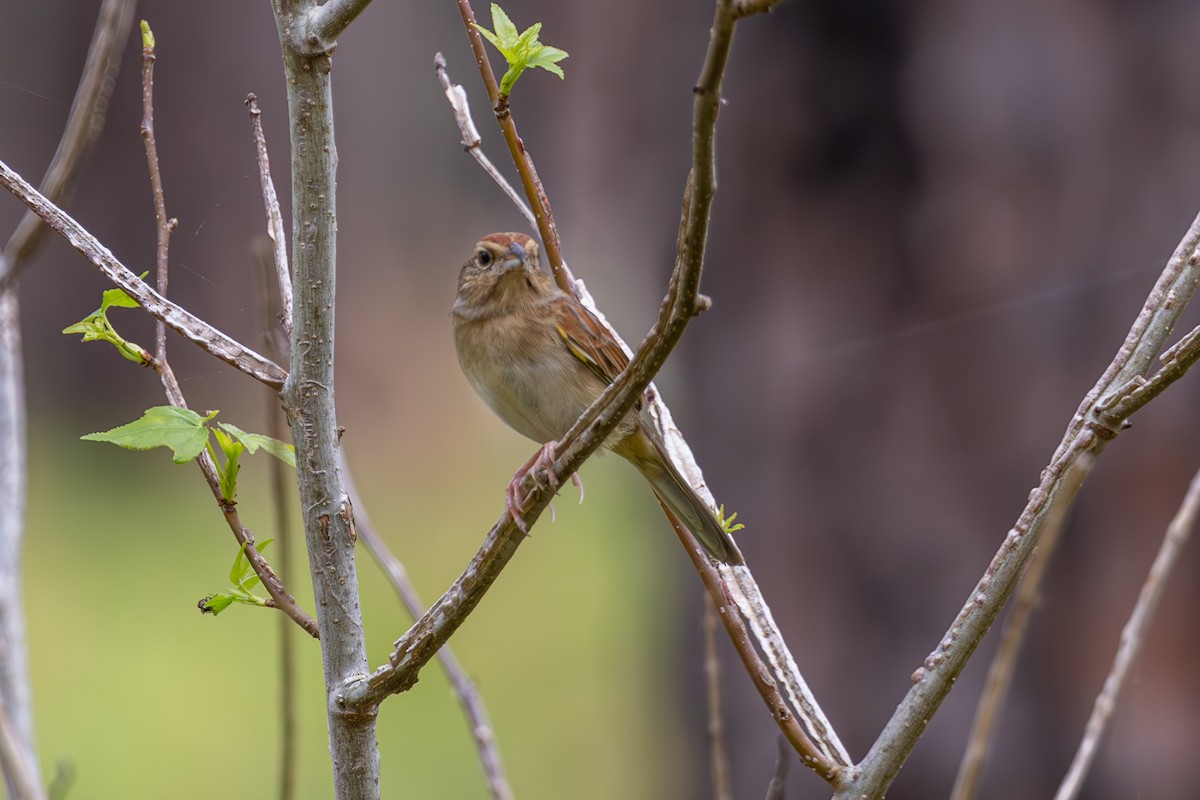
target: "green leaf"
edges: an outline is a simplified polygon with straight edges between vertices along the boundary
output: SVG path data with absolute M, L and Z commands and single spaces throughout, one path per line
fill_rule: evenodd
M 131 450 L 147 450 L 159 447 L 169 447 L 173 452 L 174 463 L 185 463 L 197 457 L 204 448 L 208 438 L 208 429 L 205 423 L 215 417 L 218 412 L 214 411 L 203 417 L 191 410 L 166 406 L 148 408 L 139 419 L 108 431 L 88 434 L 81 437 L 82 440 L 108 442 Z
M 231 424 L 220 422 L 217 426 L 231 435 L 247 449 L 250 454 L 254 454 L 260 447 L 264 450 L 294 468 L 296 465 L 294 447 L 272 437 L 261 434 L 248 433 Z
M 218 465 L 221 493 L 225 500 L 233 502 L 236 496 L 237 478 L 240 471 L 240 454 L 246 450 L 244 445 L 236 441 L 228 434 L 219 428 L 212 431 L 224 455 L 224 466 Z
M 82 320 L 64 329 L 63 334 L 81 334 L 84 342 L 95 341 L 106 341 L 114 345 L 124 358 L 139 364 L 147 364 L 152 360 L 150 354 L 138 344 L 126 340 L 116 332 L 107 317 L 108 309 L 112 307 L 135 308 L 139 305 L 136 300 L 121 289 L 115 288 L 103 291 L 101 307 Z M 140 277 L 144 279 L 149 272 L 143 272 Z
M 494 31 L 489 31 L 475 23 L 474 27 L 506 58 L 508 68 L 501 80 L 500 93 L 507 98 L 516 82 L 527 68 L 542 68 L 563 79 L 563 70 L 555 63 L 568 57 L 566 51 L 540 43 L 538 39 L 542 25 L 537 22 L 521 33 L 500 6 L 494 2 L 491 7 Z
M 151 29 L 147 21 L 141 19 L 140 26 L 143 44 L 143 48 L 152 52 L 155 50 L 155 38 Z
M 518 36 L 516 27 L 503 9 L 496 3 L 492 3 L 490 7 L 491 9 L 492 23 L 498 37 L 503 41 L 510 42 L 515 40 Z

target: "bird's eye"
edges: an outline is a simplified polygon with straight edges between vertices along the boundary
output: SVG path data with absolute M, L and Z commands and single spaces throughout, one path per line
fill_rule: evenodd
M 493 262 L 493 255 L 487 250 L 481 249 L 477 251 L 475 258 L 477 264 L 482 267 L 488 267 Z

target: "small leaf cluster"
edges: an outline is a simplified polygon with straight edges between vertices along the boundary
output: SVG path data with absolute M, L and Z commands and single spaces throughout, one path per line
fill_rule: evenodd
M 744 524 L 735 522 L 738 515 L 736 512 L 730 514 L 726 516 L 724 505 L 723 504 L 718 507 L 716 513 L 716 517 L 718 522 L 726 533 L 732 534 L 745 528 Z
M 202 613 L 211 613 L 216 616 L 235 603 L 264 607 L 272 604 L 269 599 L 256 594 L 252 591 L 260 582 L 260 578 L 255 574 L 245 553 L 246 544 L 243 544 L 240 548 L 229 574 L 231 585 L 228 589 L 210 595 L 200 600 L 197 605 Z M 258 547 L 260 553 L 266 549 L 273 539 L 266 539 Z
M 491 6 L 492 20 L 494 31 L 490 31 L 477 24 L 473 26 L 494 46 L 500 51 L 508 64 L 508 68 L 501 80 L 500 94 L 506 98 L 523 72 L 530 68 L 542 68 L 564 79 L 564 73 L 556 63 L 568 57 L 568 53 L 558 48 L 542 44 L 537 39 L 542 26 L 539 22 L 520 32 L 501 7 L 494 2 Z
M 203 416 L 190 409 L 170 406 L 156 406 L 146 410 L 139 419 L 107 431 L 83 435 L 82 440 L 106 442 L 131 450 L 147 450 L 164 446 L 172 450 L 174 463 L 186 463 L 198 457 L 206 449 L 218 469 L 222 498 L 231 504 L 235 499 L 242 452 L 253 454 L 260 448 L 295 468 L 294 446 L 265 435 L 249 433 L 229 423 L 219 422 L 215 427 L 208 425 L 219 412 L 211 411 Z M 214 438 L 224 457 L 223 462 L 217 458 L 211 442 Z
M 63 334 L 82 334 L 82 342 L 106 341 L 114 345 L 123 357 L 138 364 L 149 365 L 153 360 L 149 352 L 139 345 L 126 340 L 117 333 L 108 319 L 107 312 L 111 307 L 126 308 L 136 308 L 140 304 L 120 288 L 103 291 L 101 307 L 82 320 L 64 329 Z M 140 277 L 144 279 L 148 273 L 144 272 Z

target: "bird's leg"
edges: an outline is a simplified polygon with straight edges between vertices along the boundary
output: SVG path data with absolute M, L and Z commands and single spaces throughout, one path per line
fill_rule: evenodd
M 542 446 L 514 475 L 506 490 L 506 506 L 517 525 L 523 532 L 528 533 L 528 528 L 522 516 L 527 509 L 527 496 L 523 495 L 521 485 L 526 477 L 532 473 L 534 482 L 538 483 L 537 470 L 544 470 L 551 488 L 557 493 L 559 484 L 552 471 L 557 443 L 556 441 L 549 441 Z

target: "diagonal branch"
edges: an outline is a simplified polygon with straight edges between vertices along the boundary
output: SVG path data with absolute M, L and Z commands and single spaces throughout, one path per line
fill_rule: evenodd
M 859 767 L 858 777 L 835 796 L 840 800 L 882 797 L 961 671 L 1011 595 L 1046 525 L 1056 516 L 1060 502 L 1068 509 L 1080 481 L 1077 470 L 1089 471 L 1091 460 L 1122 430 L 1129 416 L 1140 406 L 1145 387 L 1153 384 L 1156 394 L 1179 377 L 1200 356 L 1190 335 L 1168 354 L 1168 364 L 1148 383 L 1141 377 L 1164 346 L 1200 282 L 1200 216 L 1196 217 L 1165 267 L 1108 368 L 1085 397 L 1026 506 L 937 647 L 914 674 L 914 684 Z
M 1138 654 L 1147 628 L 1153 618 L 1170 572 L 1191 535 L 1200 507 L 1200 472 L 1193 478 L 1177 513 L 1169 524 L 1163 541 L 1147 576 L 1134 609 L 1121 633 L 1118 651 L 1101 693 L 1097 697 L 1083 737 L 1068 772 L 1055 796 L 1055 800 L 1073 800 L 1079 793 L 1109 719 L 1114 711 L 1121 689 Z
M 111 281 L 132 297 L 150 314 L 202 349 L 246 374 L 275 389 L 281 389 L 286 374 L 279 366 L 215 328 L 203 320 L 163 297 L 125 266 L 85 228 L 30 185 L 0 160 L 0 184 L 23 202 Z
M 47 230 L 35 214 L 26 211 L 0 255 L 0 717 L 0 735 L 11 747 L 2 767 L 10 794 L 20 797 L 37 797 L 25 789 L 19 773 L 31 775 L 33 784 L 40 794 L 27 655 L 22 590 L 21 559 L 25 530 L 26 482 L 27 478 L 25 405 L 17 278 L 30 263 Z M 99 134 L 133 16 L 134 0 L 105 0 L 101 7 L 85 63 L 60 141 L 42 180 L 43 193 L 61 203 L 69 193 L 91 144 Z

